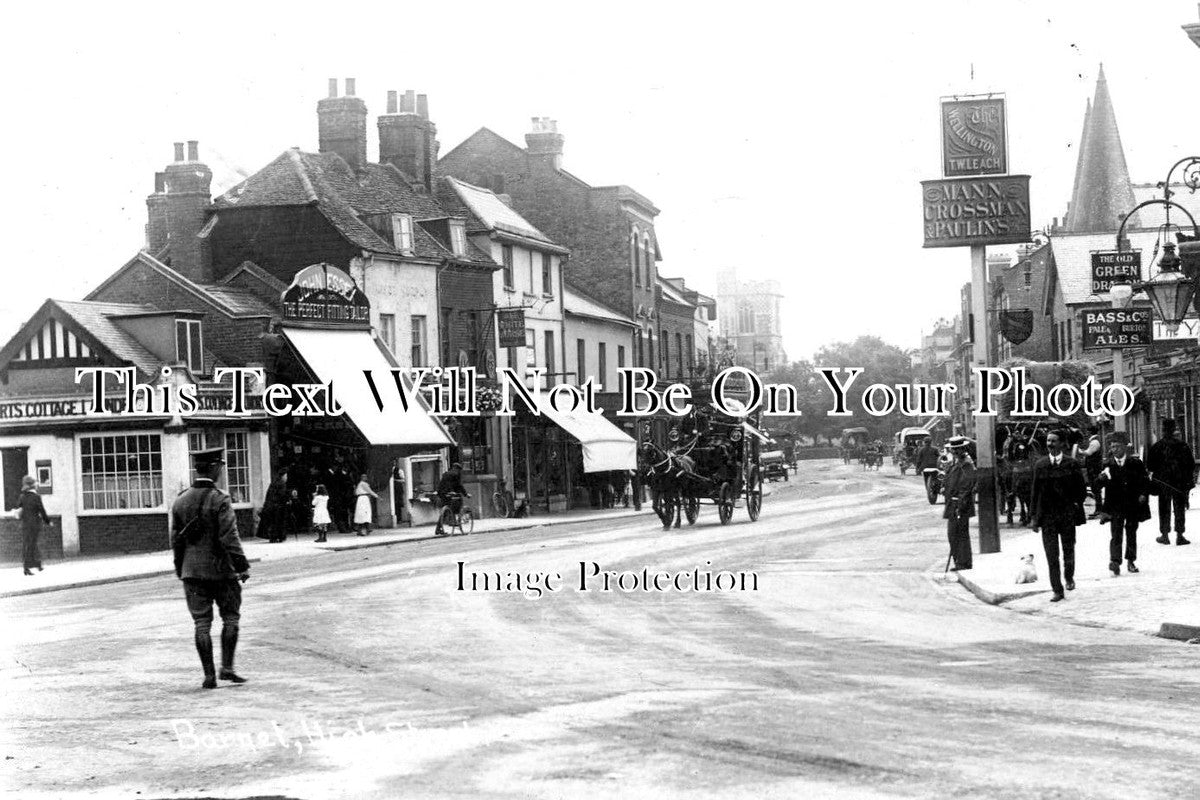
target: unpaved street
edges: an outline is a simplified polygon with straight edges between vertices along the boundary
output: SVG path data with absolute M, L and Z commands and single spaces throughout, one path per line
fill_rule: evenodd
M 808 463 L 766 499 L 761 521 L 751 524 L 741 508 L 726 528 L 707 505 L 695 527 L 666 532 L 649 515 L 599 528 L 579 524 L 415 543 L 259 564 L 246 588 L 239 667 L 250 683 L 203 692 L 181 588 L 171 577 L 0 600 L 5 626 L 4 781 L 8 797 L 226 797 L 281 796 L 314 800 L 335 797 L 847 797 L 1128 798 L 1200 796 L 1200 685 L 1194 648 L 1128 633 L 1082 627 L 981 604 L 957 586 L 935 582 L 947 546 L 939 512 L 926 503 L 916 478 L 822 462 Z M 618 571 L 707 569 L 758 572 L 758 592 L 577 592 L 580 560 Z M 458 560 L 479 571 L 563 573 L 563 588 L 534 600 L 515 592 L 456 592 Z

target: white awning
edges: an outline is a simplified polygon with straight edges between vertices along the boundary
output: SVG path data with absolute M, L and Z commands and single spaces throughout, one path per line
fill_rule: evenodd
M 745 432 L 763 444 L 767 444 L 772 440 L 756 428 L 748 423 L 743 421 L 742 427 Z
M 348 330 L 284 328 L 283 333 L 319 381 L 333 384 L 335 398 L 358 430 L 372 445 L 398 445 L 440 447 L 454 445 L 441 423 L 429 414 L 423 400 L 404 410 L 390 372 L 396 366 L 368 330 Z M 363 370 L 370 370 L 383 401 L 383 411 L 379 409 L 364 375 Z
M 541 413 L 579 441 L 582 447 L 584 471 L 589 473 L 616 470 L 636 469 L 636 444 L 634 440 L 600 413 L 592 414 L 582 408 L 572 411 L 554 409 L 547 394 L 539 392 L 536 396 L 537 405 Z M 565 399 L 559 402 L 566 408 L 570 404 Z

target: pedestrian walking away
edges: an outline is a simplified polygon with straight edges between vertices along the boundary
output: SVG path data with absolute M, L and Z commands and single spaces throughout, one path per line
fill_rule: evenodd
M 38 486 L 36 479 L 31 476 L 25 476 L 22 480 L 22 489 L 18 504 L 22 533 L 24 575 L 30 576 L 35 573 L 31 570 L 43 571 L 39 542 L 42 524 L 53 524 L 46 512 L 41 497 L 37 490 Z
M 975 515 L 974 495 L 976 484 L 976 469 L 969 455 L 970 440 L 963 436 L 956 436 L 947 441 L 954 459 L 947 471 L 944 483 L 945 504 L 943 517 L 947 522 L 947 532 L 951 556 L 954 562 L 954 571 L 972 569 L 972 550 L 969 532 L 969 518 Z
M 1046 441 L 1048 455 L 1041 457 L 1034 466 L 1031 494 L 1031 515 L 1032 531 L 1041 533 L 1053 595 L 1052 603 L 1065 599 L 1064 586 L 1066 590 L 1074 590 L 1076 526 L 1087 522 L 1083 504 L 1087 491 L 1082 467 L 1073 459 L 1064 454 L 1066 433 L 1060 429 L 1048 433 Z
M 1186 514 L 1189 492 L 1195 485 L 1195 460 L 1190 448 L 1177 434 L 1175 420 L 1167 418 L 1162 421 L 1162 436 L 1151 446 L 1146 465 L 1150 475 L 1150 491 L 1158 496 L 1158 512 L 1160 536 L 1155 540 L 1161 544 L 1170 545 L 1171 520 L 1173 511 L 1177 546 L 1191 544 L 1184 535 L 1186 528 Z
M 369 533 L 373 519 L 372 499 L 378 499 L 378 495 L 372 490 L 366 474 L 362 474 L 354 492 L 356 498 L 354 512 L 353 522 L 357 530 L 357 535 L 365 536 Z
M 234 670 L 234 659 L 239 633 L 242 585 L 249 578 L 249 564 L 244 554 L 230 497 L 215 486 L 224 462 L 224 449 L 214 448 L 193 453 L 194 483 L 176 498 L 171 511 L 172 545 L 177 576 L 182 580 L 188 608 L 194 623 L 194 642 L 204 672 L 203 689 L 216 688 L 217 678 L 234 683 L 246 682 Z M 211 629 L 215 604 L 223 622 L 221 637 L 221 667 L 218 674 L 214 669 Z
M 1115 432 L 1109 436 L 1110 457 L 1104 464 L 1097 477 L 1098 483 L 1104 486 L 1104 511 L 1108 516 L 1110 525 L 1109 568 L 1115 577 L 1120 574 L 1122 553 L 1129 573 L 1137 573 L 1137 533 L 1140 522 L 1150 518 L 1147 492 L 1148 482 L 1147 471 L 1141 460 L 1128 452 L 1128 435 L 1122 432 Z
M 317 484 L 312 502 L 313 513 L 312 518 L 313 526 L 317 534 L 316 542 L 327 542 L 327 532 L 331 519 L 328 508 L 329 497 L 325 484 Z

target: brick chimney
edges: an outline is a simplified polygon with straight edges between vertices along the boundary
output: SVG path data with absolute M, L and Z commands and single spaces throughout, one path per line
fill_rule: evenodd
M 318 101 L 317 109 L 319 124 L 319 152 L 324 153 L 338 153 L 354 171 L 359 171 L 367 162 L 366 129 L 367 107 L 362 99 L 355 96 L 355 78 L 346 78 L 344 96 L 338 97 L 337 79 L 329 79 L 329 96 Z
M 174 143 L 174 162 L 155 174 L 155 191 L 148 198 L 147 250 L 153 255 L 159 255 L 164 248 L 168 248 L 167 259 L 172 268 L 194 281 L 211 282 L 211 257 L 206 239 L 201 234 L 207 222 L 208 210 L 211 203 L 211 170 L 199 160 L 198 142 L 193 140 L 185 143 Z
M 564 136 L 557 131 L 557 121 L 546 117 L 532 118 L 533 131 L 525 135 L 528 156 L 531 162 L 542 163 L 551 168 L 556 170 L 561 168 L 564 140 Z
M 380 145 L 379 163 L 391 164 L 415 182 L 424 186 L 427 191 L 432 192 L 439 144 L 436 139 L 436 125 L 429 120 L 427 96 L 408 89 L 402 96 L 395 91 L 388 91 L 387 113 L 377 119 Z

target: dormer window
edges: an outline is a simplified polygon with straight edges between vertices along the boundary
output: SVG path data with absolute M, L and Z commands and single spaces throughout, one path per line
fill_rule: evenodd
M 203 373 L 203 351 L 201 329 L 201 321 L 192 319 L 176 319 L 176 356 L 178 361 L 186 366 L 192 373 Z
M 450 230 L 450 234 L 451 248 L 454 255 L 459 256 L 465 255 L 466 249 L 465 222 L 459 220 L 451 220 L 449 224 Z
M 410 214 L 391 214 L 393 245 L 396 250 L 405 253 L 411 253 L 413 249 L 413 220 Z

